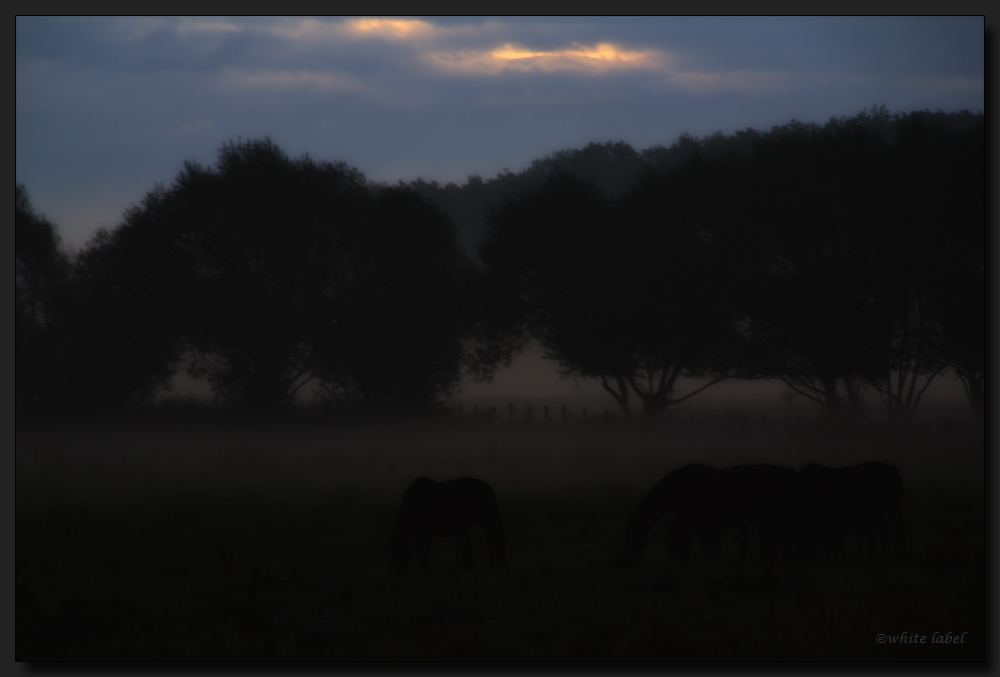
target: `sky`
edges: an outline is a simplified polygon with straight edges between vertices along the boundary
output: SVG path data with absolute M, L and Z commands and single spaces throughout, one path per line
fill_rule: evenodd
M 792 120 L 821 122 L 883 104 L 891 111 L 985 109 L 983 17 L 933 17 L 319 18 L 16 17 L 16 181 L 25 185 L 35 208 L 50 218 L 70 250 L 82 248 L 100 226 L 111 228 L 159 182 L 169 185 L 189 159 L 210 166 L 226 141 L 268 136 L 293 158 L 307 152 L 316 160 L 345 161 L 375 181 L 435 180 L 462 183 L 472 173 L 488 178 L 507 169 L 517 172 L 550 152 L 621 139 L 639 150 L 658 144 L 668 146 L 683 133 L 699 136 L 783 124 Z
M 490 177 L 506 169 L 517 172 L 548 153 L 593 142 L 624 140 L 638 150 L 657 144 L 668 145 L 684 132 L 697 136 L 749 128 L 764 129 L 796 119 L 819 122 L 884 103 L 891 111 L 984 109 L 984 21 L 983 17 L 573 18 L 159 18 L 17 17 L 16 22 L 16 180 L 26 185 L 34 205 L 56 224 L 65 242 L 81 248 L 99 226 L 117 226 L 125 210 L 160 182 L 169 185 L 188 159 L 212 165 L 223 142 L 268 135 L 293 158 L 307 151 L 316 160 L 345 161 L 375 181 L 430 180 L 463 182 L 470 173 Z

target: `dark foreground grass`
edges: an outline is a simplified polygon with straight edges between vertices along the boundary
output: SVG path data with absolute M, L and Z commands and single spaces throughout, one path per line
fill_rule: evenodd
M 625 482 L 606 467 L 587 481 L 514 484 L 509 479 L 496 482 L 507 534 L 508 558 L 504 571 L 488 572 L 484 537 L 477 530 L 475 570 L 463 574 L 458 545 L 444 538 L 432 546 L 429 575 L 390 570 L 387 539 L 400 488 L 340 479 L 321 491 L 302 478 L 318 473 L 305 451 L 297 457 L 305 472 L 294 482 L 267 453 L 270 443 L 287 449 L 287 435 L 266 442 L 217 437 L 206 448 L 223 449 L 226 464 L 185 462 L 179 475 L 150 460 L 137 471 L 135 462 L 96 460 L 91 467 L 62 462 L 33 470 L 21 455 L 52 443 L 20 437 L 16 547 L 16 660 L 778 660 L 973 661 L 985 659 L 985 591 L 983 495 L 972 488 L 921 487 L 907 490 L 904 509 L 910 539 L 907 553 L 850 554 L 843 562 L 811 562 L 788 558 L 766 566 L 752 548 L 748 562 L 738 562 L 735 536 L 727 535 L 721 563 L 706 564 L 696 550 L 689 567 L 669 565 L 658 529 L 637 568 L 615 573 L 608 567 L 621 543 L 624 521 L 646 489 L 660 477 Z M 194 482 L 212 468 L 244 472 L 241 481 Z M 62 439 L 63 449 L 84 448 L 99 438 L 79 434 Z M 259 468 L 252 473 L 229 457 L 240 447 Z M 142 443 L 171 449 L 178 439 L 153 436 Z M 960 643 L 936 643 L 934 633 L 963 637 Z M 483 476 L 488 466 L 466 469 Z

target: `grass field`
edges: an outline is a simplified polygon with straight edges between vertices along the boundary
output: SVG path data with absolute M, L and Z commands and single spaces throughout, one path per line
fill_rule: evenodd
M 982 428 L 951 430 L 926 425 L 802 426 L 507 426 L 454 423 L 389 427 L 185 425 L 18 427 L 16 439 L 16 660 L 89 660 L 983 660 L 985 656 L 985 544 Z M 760 561 L 753 540 L 749 560 L 740 562 L 735 535 L 727 535 L 720 563 L 704 563 L 697 547 L 688 566 L 669 564 L 658 526 L 637 568 L 614 574 L 609 567 L 622 543 L 625 521 L 642 495 L 668 471 L 695 460 L 721 467 L 756 461 L 797 467 L 811 461 L 838 466 L 872 459 L 897 464 L 903 473 L 907 552 L 854 553 L 839 562 L 812 562 L 790 557 L 768 565 Z M 475 567 L 463 574 L 458 544 L 443 538 L 432 546 L 429 575 L 390 569 L 388 539 L 397 502 L 408 482 L 423 474 L 439 481 L 465 475 L 485 479 L 496 489 L 505 525 L 508 557 L 504 570 L 488 572 L 484 536 L 477 530 Z M 965 642 L 943 644 L 932 640 L 949 632 Z M 880 633 L 896 639 L 879 644 Z

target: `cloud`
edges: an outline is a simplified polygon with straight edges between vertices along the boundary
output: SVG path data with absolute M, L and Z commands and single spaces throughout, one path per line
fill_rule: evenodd
M 605 41 L 591 46 L 574 43 L 565 48 L 550 50 L 534 50 L 515 43 L 507 43 L 492 49 L 425 52 L 424 58 L 430 63 L 447 73 L 475 75 L 495 75 L 505 71 L 554 73 L 567 71 L 572 72 L 601 74 L 611 71 L 636 70 L 660 70 L 670 67 L 671 56 L 659 50 L 630 50 Z
M 365 90 L 365 86 L 356 78 L 350 75 L 331 71 L 289 70 L 261 70 L 253 72 L 234 68 L 225 68 L 222 75 L 224 85 L 240 89 L 285 89 L 306 88 L 326 92 L 353 92 Z
M 122 17 L 118 20 L 107 24 L 109 37 L 138 42 L 146 39 L 151 35 L 158 33 L 167 28 L 168 24 L 165 19 L 154 17 Z
M 781 71 L 766 71 L 736 70 L 732 71 L 704 72 L 698 71 L 674 72 L 670 73 L 664 83 L 669 87 L 694 92 L 726 91 L 748 93 L 767 93 L 791 90 L 799 79 L 790 73 Z
M 249 27 L 227 22 L 212 20 L 190 19 L 183 19 L 176 26 L 174 30 L 178 33 L 244 33 Z
M 434 38 L 457 32 L 452 28 L 444 27 L 425 21 L 415 19 L 353 18 L 339 21 L 327 21 L 316 19 L 286 19 L 264 24 L 241 24 L 211 19 L 184 19 L 175 27 L 176 33 L 241 33 L 262 34 L 285 40 L 299 42 L 314 42 L 335 39 L 379 39 L 392 41 Z
M 586 91 L 587 92 L 569 91 L 563 88 L 541 87 L 528 87 L 514 92 L 489 91 L 477 100 L 477 105 L 487 108 L 492 107 L 523 107 L 546 106 L 565 106 L 590 104 L 600 101 L 605 101 L 613 94 L 609 93 Z
M 375 37 L 394 40 L 431 37 L 442 32 L 441 28 L 427 21 L 407 19 L 358 18 L 347 20 L 344 24 L 350 33 L 358 36 Z
M 979 91 L 984 90 L 984 78 L 942 78 L 934 79 L 912 78 L 908 78 L 900 81 L 905 86 L 912 87 L 918 89 L 929 87 L 951 90 L 960 90 Z

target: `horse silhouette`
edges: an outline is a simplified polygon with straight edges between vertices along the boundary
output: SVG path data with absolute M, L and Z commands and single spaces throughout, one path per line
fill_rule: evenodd
M 421 571 L 426 573 L 430 538 L 444 536 L 457 538 L 463 551 L 464 568 L 467 572 L 472 567 L 473 551 L 470 528 L 478 522 L 485 531 L 489 547 L 491 567 L 495 568 L 503 562 L 504 550 L 503 530 L 495 494 L 489 483 L 473 478 L 461 478 L 438 483 L 423 476 L 412 482 L 405 491 L 397 513 L 392 545 L 393 559 L 398 570 L 405 570 L 408 564 L 409 542 L 413 541 Z
M 722 471 L 698 463 L 685 466 L 669 473 L 643 498 L 627 525 L 625 546 L 614 563 L 617 568 L 633 563 L 646 544 L 650 530 L 664 516 L 672 513 L 676 520 L 667 535 L 668 552 L 672 558 L 682 561 L 689 559 L 692 535 L 696 533 L 705 559 L 718 560 L 722 529 L 736 529 L 739 533 L 741 557 L 745 558 L 748 544 L 748 527 L 757 523 L 763 559 L 772 560 L 782 546 L 787 547 L 792 522 L 788 509 L 795 473 L 792 469 L 760 464 L 739 466 Z
M 796 476 L 794 469 L 764 464 L 739 465 L 720 472 L 730 512 L 729 521 L 735 523 L 740 531 L 741 557 L 745 558 L 747 549 L 747 526 L 757 524 L 762 560 L 771 561 L 783 550 L 790 555 L 794 515 L 791 504 Z
M 794 496 L 796 518 L 795 531 L 796 548 L 803 554 L 809 556 L 820 555 L 836 559 L 844 555 L 849 534 L 854 534 L 858 548 L 870 553 L 874 550 L 874 540 L 877 533 L 883 549 L 889 547 L 891 538 L 888 523 L 892 524 L 897 547 L 903 551 L 905 543 L 900 507 L 902 490 L 902 483 L 898 468 L 875 460 L 844 468 L 830 468 L 816 464 L 807 464 L 797 473 Z

